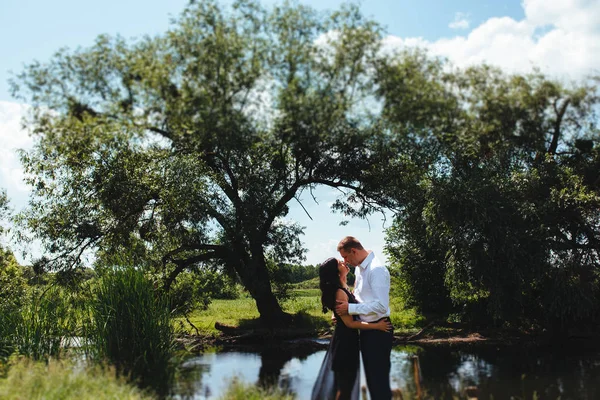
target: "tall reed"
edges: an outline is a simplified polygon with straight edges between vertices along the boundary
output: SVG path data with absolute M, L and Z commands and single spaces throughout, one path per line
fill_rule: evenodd
M 174 370 L 171 361 L 173 353 L 174 336 L 170 318 L 170 310 L 167 298 L 155 290 L 152 284 L 141 271 L 130 268 L 105 270 L 96 288 L 91 304 L 91 321 L 87 328 L 87 333 L 92 357 L 100 361 L 107 361 L 115 365 L 118 373 L 124 374 L 144 387 L 150 387 L 160 394 L 165 394 L 172 378 Z
M 29 302 L 22 307 L 20 317 L 15 317 L 20 322 L 15 326 L 14 337 L 15 345 L 19 354 L 27 356 L 35 360 L 41 360 L 60 356 L 61 346 L 65 338 L 75 335 L 76 328 L 76 317 L 68 301 L 67 296 L 60 287 L 49 287 L 43 292 L 34 291 Z
M 15 338 L 16 340 L 16 330 L 22 320 L 20 309 L 18 307 L 6 306 L 0 306 L 0 362 L 4 361 L 15 351 L 16 347 Z

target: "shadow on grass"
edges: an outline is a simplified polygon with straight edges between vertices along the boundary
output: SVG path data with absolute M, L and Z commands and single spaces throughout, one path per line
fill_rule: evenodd
M 237 326 L 226 325 L 218 322 L 215 323 L 215 328 L 221 332 L 220 341 L 239 343 L 245 342 L 262 343 L 285 340 L 313 338 L 328 332 L 331 328 L 326 319 L 311 315 L 301 311 L 290 316 L 289 320 L 284 323 L 274 326 L 266 326 L 260 318 L 254 318 L 240 319 Z
M 266 327 L 260 318 L 240 319 L 239 324 L 236 328 L 239 331 L 246 331 L 253 330 L 266 332 L 271 331 L 274 333 L 280 332 L 286 334 L 293 334 L 293 332 L 297 332 L 298 334 L 315 336 L 329 330 L 330 326 L 327 321 L 321 317 L 317 317 L 309 314 L 303 311 L 300 311 L 295 314 L 292 314 L 290 321 L 286 321 L 280 325 L 273 327 Z

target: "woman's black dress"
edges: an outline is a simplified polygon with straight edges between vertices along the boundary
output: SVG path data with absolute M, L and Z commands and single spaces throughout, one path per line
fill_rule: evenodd
M 336 320 L 336 327 L 328 349 L 325 356 L 312 392 L 311 400 L 324 400 L 335 399 L 338 387 L 344 387 L 346 393 L 351 393 L 350 399 L 357 400 L 360 392 L 359 383 L 360 360 L 359 357 L 359 334 L 357 329 L 352 329 L 345 326 L 341 318 L 334 312 Z M 349 303 L 358 303 L 353 294 L 345 289 L 341 288 L 347 294 Z

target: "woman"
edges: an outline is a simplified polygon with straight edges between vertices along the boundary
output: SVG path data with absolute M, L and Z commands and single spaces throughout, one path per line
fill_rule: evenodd
M 329 310 L 334 312 L 336 327 L 327 352 L 324 359 L 312 392 L 312 399 L 359 399 L 359 342 L 358 329 L 376 329 L 387 332 L 393 326 L 387 321 L 383 320 L 376 323 L 368 323 L 355 320 L 349 315 L 340 316 L 335 313 L 335 305 L 337 300 L 358 303 L 353 295 L 349 292 L 346 280 L 349 269 L 344 262 L 334 258 L 330 258 L 320 265 L 319 271 L 321 295 L 321 301 L 324 314 Z

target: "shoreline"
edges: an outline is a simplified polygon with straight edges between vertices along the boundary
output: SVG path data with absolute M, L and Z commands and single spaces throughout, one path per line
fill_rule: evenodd
M 187 334 L 178 336 L 176 340 L 180 346 L 191 352 L 203 352 L 210 349 L 218 348 L 223 350 L 234 349 L 242 349 L 259 350 L 263 348 L 284 348 L 289 351 L 310 352 L 327 349 L 332 333 L 316 335 L 314 331 L 284 329 L 286 330 L 255 330 L 237 331 L 238 334 L 198 335 Z M 530 334 L 498 331 L 493 333 L 483 333 L 479 331 L 459 331 L 455 332 L 436 332 L 420 335 L 394 334 L 393 346 L 411 345 L 422 346 L 510 346 L 514 345 L 525 346 L 553 346 L 559 344 L 565 346 L 576 345 L 600 349 L 600 335 L 588 335 L 561 337 L 539 334 Z

